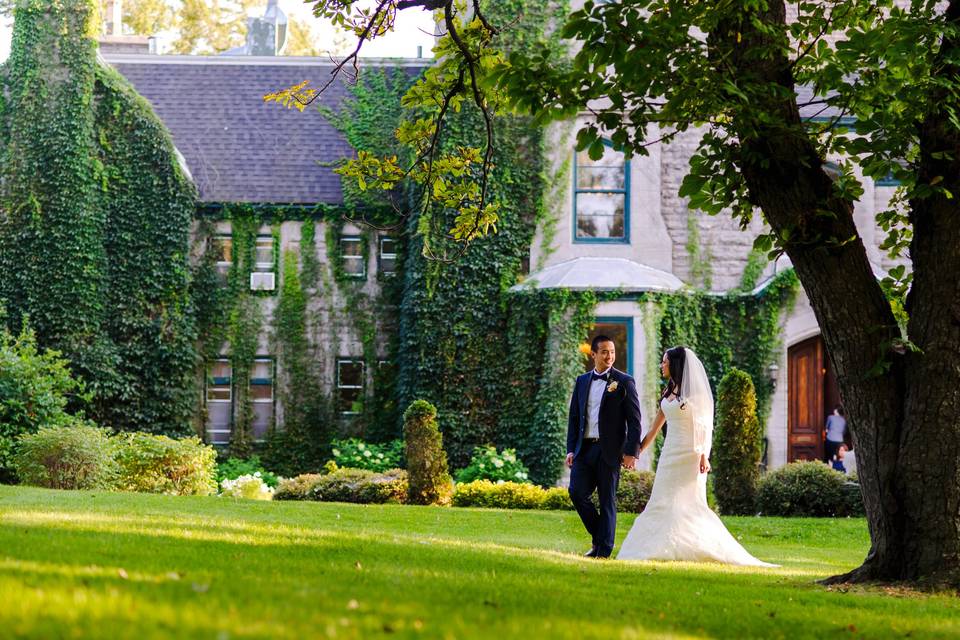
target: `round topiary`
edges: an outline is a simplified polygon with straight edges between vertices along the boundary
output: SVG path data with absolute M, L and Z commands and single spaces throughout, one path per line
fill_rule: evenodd
M 757 484 L 759 480 L 759 466 L 762 450 L 762 432 L 756 413 L 756 394 L 752 378 L 744 371 L 733 368 L 724 376 L 718 387 L 717 416 L 712 457 L 714 472 L 714 489 L 720 512 L 727 515 L 751 515 L 755 512 Z
M 452 481 L 448 471 L 447 457 L 442 444 L 442 437 L 437 424 L 437 409 L 431 404 L 423 400 L 416 400 L 409 406 L 404 415 L 404 435 L 408 477 L 408 503 L 413 504 L 449 504 L 452 494 Z
M 853 500 L 844 475 L 819 462 L 795 462 L 768 473 L 759 482 L 757 496 L 757 507 L 764 516 L 796 516 L 821 517 L 859 515 Z

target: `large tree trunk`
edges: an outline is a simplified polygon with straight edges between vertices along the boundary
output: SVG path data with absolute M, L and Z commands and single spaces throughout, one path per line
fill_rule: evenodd
M 913 249 L 914 286 L 909 301 L 909 337 L 923 352 L 906 355 L 897 347 L 901 332 L 874 274 L 853 220 L 853 203 L 837 196 L 801 120 L 793 94 L 794 82 L 787 55 L 761 57 L 748 55 L 752 47 L 769 46 L 770 41 L 746 21 L 722 24 L 710 37 L 714 45 L 733 53 L 730 59 L 736 74 L 788 88 L 789 92 L 771 94 L 764 104 L 752 104 L 750 113 L 733 120 L 741 143 L 741 168 L 751 196 L 781 239 L 810 301 L 830 353 L 852 429 L 872 545 L 863 566 L 829 581 L 925 581 L 960 584 L 960 427 L 960 228 L 955 217 L 956 205 L 942 196 L 915 203 Z M 952 193 L 960 195 L 960 160 L 934 162 L 929 152 L 947 149 L 960 159 L 957 133 L 941 114 L 933 114 L 922 135 L 928 178 L 941 174 Z M 785 22 L 784 2 L 774 0 L 762 18 L 769 23 Z M 758 111 L 775 118 L 776 126 L 752 118 Z M 869 374 L 881 361 L 887 365 L 880 373 Z M 854 241 L 826 243 L 829 238 Z M 833 216 L 815 215 L 828 210 Z

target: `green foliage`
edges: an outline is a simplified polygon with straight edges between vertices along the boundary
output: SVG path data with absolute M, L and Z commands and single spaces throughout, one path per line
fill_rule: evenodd
M 211 495 L 217 492 L 215 452 L 211 446 L 205 445 L 196 437 L 174 439 L 161 435 L 136 432 L 115 435 L 116 459 L 120 470 L 117 485 L 119 490 L 177 495 Z
M 715 429 L 711 459 L 714 472 L 714 490 L 721 513 L 733 515 L 750 515 L 755 512 L 757 484 L 759 480 L 759 466 L 762 449 L 763 433 L 756 415 L 756 397 L 752 381 L 748 374 L 734 367 L 725 375 L 718 388 Z
M 306 500 L 310 499 L 310 492 L 316 484 L 323 476 L 323 474 L 302 474 L 291 478 L 285 478 L 279 482 L 273 497 L 274 500 Z
M 847 483 L 844 475 L 819 462 L 795 462 L 770 472 L 761 479 L 757 493 L 757 508 L 762 515 L 800 517 L 822 517 L 863 515 L 863 502 L 859 498 L 859 489 L 852 483 Z
M 467 483 L 482 479 L 496 482 L 501 481 L 519 483 L 528 483 L 528 469 L 517 459 L 516 452 L 512 449 L 505 449 L 499 454 L 496 448 L 491 446 L 475 447 L 469 466 L 456 473 L 456 482 L 461 483 Z
M 466 247 L 445 237 L 448 230 L 463 223 L 462 208 L 429 207 L 415 212 L 405 230 L 410 236 L 406 251 L 403 296 L 400 308 L 398 397 L 401 407 L 418 398 L 428 399 L 438 407 L 445 443 L 454 467 L 466 467 L 474 447 L 486 444 L 515 449 L 536 483 L 551 484 L 559 477 L 565 452 L 563 432 L 572 376 L 580 365 L 576 346 L 587 332 L 586 306 L 592 309 L 593 295 L 550 291 L 510 292 L 521 277 L 521 262 L 527 257 L 537 223 L 554 213 L 545 204 L 548 192 L 544 129 L 528 118 L 501 113 L 492 120 L 496 138 L 487 190 L 490 201 L 498 202 L 496 233 L 474 240 Z M 490 4 L 485 7 L 488 19 L 513 25 L 498 40 L 506 47 L 526 51 L 547 34 L 553 20 L 567 9 L 564 1 L 550 5 L 532 0 Z M 476 107 L 463 104 L 458 112 L 448 114 L 439 151 L 452 159 L 465 147 L 479 149 L 484 143 L 484 118 Z M 421 87 L 412 89 L 405 101 L 412 106 L 411 119 L 429 115 L 430 108 L 421 109 L 420 99 L 428 96 L 431 88 L 450 80 L 451 68 L 445 67 L 429 73 Z M 457 255 L 455 262 L 440 266 L 430 256 Z M 476 164 L 461 173 L 476 182 Z M 441 198 L 457 193 L 459 187 L 450 183 Z M 418 125 L 416 121 L 406 133 L 415 138 Z M 553 39 L 550 46 L 562 46 Z
M 544 507 L 547 491 L 541 487 L 527 483 L 508 482 L 492 482 L 486 479 L 480 479 L 465 483 L 458 483 L 454 489 L 453 500 L 453 505 L 457 507 L 477 507 L 507 509 L 540 509 Z M 573 508 L 568 496 L 567 505 L 558 508 Z M 559 501 L 554 497 L 549 504 L 554 507 Z
M 616 498 L 618 512 L 627 513 L 639 513 L 643 511 L 650 497 L 655 474 L 650 471 L 623 470 L 620 475 Z M 598 496 L 595 492 L 591 497 L 595 505 L 599 506 Z
M 544 489 L 545 493 L 540 508 L 544 510 L 573 510 L 574 508 L 567 489 L 560 487 L 552 487 Z
M 443 439 L 437 425 L 437 409 L 427 401 L 417 400 L 409 406 L 404 415 L 404 430 L 405 454 L 409 476 L 409 496 L 408 501 L 412 504 L 447 504 L 450 500 L 452 481 L 448 473 L 446 453 L 443 448 Z
M 344 502 L 362 504 L 404 503 L 408 500 L 408 491 L 407 472 L 397 469 L 382 473 L 359 469 L 339 469 L 327 474 L 320 476 L 312 485 L 308 493 L 308 499 L 326 502 Z
M 335 463 L 340 467 L 345 467 L 363 469 L 379 472 L 402 467 L 404 450 L 404 445 L 401 439 L 382 444 L 370 443 L 354 438 L 343 440 L 334 440 L 331 444 L 331 452 Z
M 799 281 L 793 269 L 779 272 L 757 295 L 734 292 L 723 295 L 714 295 L 703 292 L 681 292 L 674 294 L 653 294 L 643 299 L 656 301 L 662 308 L 659 330 L 660 353 L 671 347 L 681 345 L 692 349 L 702 361 L 714 389 L 728 371 L 735 366 L 746 372 L 754 383 L 757 399 L 757 411 L 761 424 L 765 424 L 769 412 L 774 386 L 767 368 L 776 363 L 781 339 L 781 317 L 792 307 L 799 289 Z
M 295 250 L 284 250 L 281 286 L 278 303 L 274 313 L 274 321 L 278 374 L 276 381 L 277 396 L 284 409 L 283 427 L 271 430 L 265 455 L 272 465 L 286 475 L 318 468 L 329 451 L 329 443 L 334 431 L 335 423 L 331 397 L 321 392 L 321 372 L 316 362 L 318 354 L 308 339 L 310 320 L 308 309 L 308 286 L 316 286 L 319 267 L 317 262 L 313 219 L 304 220 L 301 228 L 300 265 Z
M 276 487 L 278 483 L 278 479 L 277 475 L 265 469 L 258 455 L 254 455 L 247 459 L 232 457 L 217 463 L 216 468 L 216 482 L 218 486 L 224 479 L 235 479 L 244 475 L 252 475 L 258 472 L 264 483 L 271 487 Z
M 57 426 L 43 426 L 35 433 L 27 433 L 20 436 L 13 460 L 13 466 L 20 481 L 24 484 L 59 489 L 107 489 L 113 486 L 117 472 L 109 431 L 79 420 L 71 420 L 65 424 Z
M 2 74 L 7 98 L 0 105 L 0 209 L 0 299 L 10 312 L 8 323 L 15 331 L 28 315 L 41 347 L 60 350 L 93 396 L 88 413 L 100 424 L 118 429 L 148 429 L 169 433 L 187 433 L 196 398 L 191 372 L 195 361 L 193 308 L 188 293 L 187 251 L 195 192 L 180 166 L 170 138 L 149 106 L 114 69 L 96 63 L 95 10 L 92 0 L 67 0 L 53 4 L 30 0 L 18 3 L 11 54 Z
M 83 392 L 83 383 L 72 376 L 67 363 L 56 351 L 40 351 L 35 334 L 26 323 L 20 333 L 15 336 L 0 324 L 0 480 L 11 480 L 11 458 L 17 437 L 23 434 L 34 433 L 41 427 L 63 426 L 75 420 L 66 412 L 67 403 L 72 400 L 77 406 L 90 397 Z M 3 319 L 3 309 L 0 305 L 0 323 Z

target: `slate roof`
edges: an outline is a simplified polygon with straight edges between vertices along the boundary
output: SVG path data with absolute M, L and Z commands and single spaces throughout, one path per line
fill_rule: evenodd
M 105 54 L 104 59 L 118 70 L 152 106 L 173 136 L 174 143 L 185 159 L 203 202 L 303 203 L 342 203 L 340 180 L 330 167 L 319 165 L 354 154 L 345 139 L 311 106 L 302 112 L 263 102 L 262 95 L 311 79 L 311 86 L 320 87 L 328 78 L 333 65 L 327 58 L 161 56 L 157 55 Z M 402 66 L 415 75 L 433 61 L 429 59 L 363 60 L 361 68 Z M 349 94 L 343 82 L 339 80 L 322 95 L 320 102 L 335 109 Z

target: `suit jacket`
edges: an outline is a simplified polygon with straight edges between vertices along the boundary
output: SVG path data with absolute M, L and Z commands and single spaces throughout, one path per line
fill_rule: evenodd
M 611 367 L 608 382 L 603 394 L 599 411 L 599 441 L 603 459 L 607 464 L 619 466 L 623 455 L 637 456 L 641 435 L 641 415 L 635 379 L 623 372 Z M 569 411 L 567 441 L 567 452 L 578 456 L 587 424 L 587 403 L 592 375 L 592 370 L 576 378 Z M 607 390 L 613 381 L 617 381 L 617 388 L 611 392 Z

